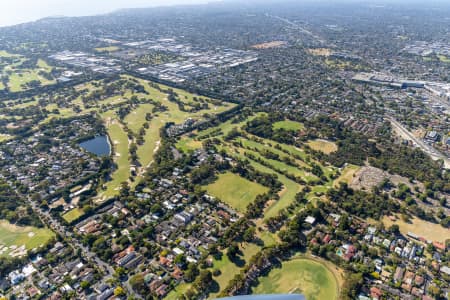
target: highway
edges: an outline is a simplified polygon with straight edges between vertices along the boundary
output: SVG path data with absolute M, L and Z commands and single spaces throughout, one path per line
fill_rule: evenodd
M 279 20 L 297 29 L 303 33 L 310 36 L 311 37 L 317 41 L 323 44 L 325 44 L 325 41 L 317 35 L 316 35 L 310 31 L 299 25 L 289 20 L 278 16 L 274 16 L 269 14 L 265 14 L 269 17 L 271 17 Z
M 419 147 L 434 160 L 438 160 L 440 159 L 444 161 L 444 169 L 450 169 L 450 159 L 420 139 L 416 137 L 410 132 L 401 124 L 398 121 L 391 117 L 387 117 L 396 132 L 405 139 L 413 142 L 415 146 Z

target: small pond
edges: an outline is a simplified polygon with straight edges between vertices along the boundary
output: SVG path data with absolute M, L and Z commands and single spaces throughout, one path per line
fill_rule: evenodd
M 99 156 L 105 156 L 110 155 L 111 151 L 111 149 L 109 141 L 107 136 L 97 136 L 97 137 L 87 140 L 79 144 L 82 148 L 89 152 L 90 152 Z

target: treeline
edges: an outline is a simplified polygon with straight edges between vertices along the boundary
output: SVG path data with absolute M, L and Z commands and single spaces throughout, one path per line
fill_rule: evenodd
M 232 97 L 221 94 L 223 93 L 218 93 L 200 88 L 201 87 L 193 87 L 186 85 L 182 84 L 178 84 L 171 81 L 168 81 L 146 74 L 145 75 L 130 69 L 126 69 L 128 73 L 133 76 L 139 78 L 162 84 L 167 86 L 175 88 L 182 89 L 193 94 L 197 94 L 197 95 L 215 99 L 219 99 L 228 102 L 239 104 L 239 101 Z
M 56 82 L 55 84 L 40 86 L 36 88 L 23 91 L 19 92 L 10 92 L 9 89 L 0 90 L 0 100 L 13 100 L 27 98 L 48 93 L 55 92 L 67 87 L 72 87 L 85 82 L 92 80 L 99 80 L 106 77 L 101 73 L 89 73 L 84 70 L 85 74 L 81 76 L 75 78 L 70 81 L 66 82 Z
M 23 265 L 26 263 L 27 259 L 26 257 L 18 258 L 19 257 L 10 258 L 0 257 L 0 274 L 1 278 L 3 278 L 10 272 L 14 270 L 19 266 Z
M 250 121 L 243 127 L 245 131 L 257 136 L 264 138 L 268 138 L 281 143 L 292 144 L 295 142 L 295 130 L 278 129 L 274 129 L 273 124 L 279 121 L 283 121 L 285 119 L 283 115 L 278 113 L 272 113 L 266 115 L 260 116 Z
M 419 149 L 412 149 L 406 146 L 390 144 L 378 157 L 369 159 L 370 164 L 381 169 L 410 178 L 412 178 L 424 182 L 431 182 L 430 189 L 442 191 L 449 193 L 450 191 L 450 173 L 442 174 L 440 163 L 432 160 L 429 156 Z
M 106 130 L 101 120 L 93 115 L 89 114 L 85 115 L 71 117 L 67 118 L 55 118 L 44 124 L 39 127 L 45 134 L 47 136 L 64 140 L 72 136 L 78 136 L 80 129 L 71 125 L 72 121 L 85 122 L 92 128 L 89 134 L 75 139 L 77 144 L 78 143 L 88 140 L 98 135 L 106 135 Z M 64 126 L 64 130 L 55 129 L 59 126 Z
M 86 94 L 82 96 L 82 100 L 85 105 L 89 105 L 116 95 L 120 95 L 124 96 L 127 90 L 134 94 L 148 94 L 144 86 L 140 84 L 138 80 L 132 79 L 120 79 L 116 80 L 118 77 L 111 77 L 100 82 L 92 82 L 91 84 L 100 89 L 97 89 L 92 91 L 86 90 Z
M 359 134 L 352 133 L 348 133 L 343 139 L 337 141 L 338 150 L 330 154 L 328 159 L 332 164 L 336 166 L 341 167 L 346 163 L 358 165 L 363 165 L 367 158 L 371 156 L 376 156 L 380 154 L 380 152 L 377 148 L 375 143 L 367 140 L 367 138 Z
M 328 191 L 327 195 L 330 200 L 338 205 L 342 209 L 348 213 L 365 219 L 368 218 L 372 218 L 378 220 L 384 215 L 391 213 L 398 212 L 400 208 L 400 206 L 398 202 L 390 198 L 388 194 L 381 194 L 383 195 L 361 191 L 357 191 L 350 188 L 345 183 L 341 183 L 338 189 L 333 188 Z

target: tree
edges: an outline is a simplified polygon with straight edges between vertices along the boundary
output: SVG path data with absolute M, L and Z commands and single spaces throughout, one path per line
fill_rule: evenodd
M 397 235 L 400 233 L 399 226 L 400 225 L 394 224 L 390 226 L 388 230 L 390 231 L 388 232 L 390 232 Z
M 243 238 L 245 241 L 250 242 L 254 239 L 255 233 L 255 229 L 254 227 L 250 227 L 246 229 L 244 233 Z
M 80 286 L 83 290 L 87 290 L 90 286 L 90 283 L 87 281 L 82 281 L 80 284 Z
M 118 297 L 125 296 L 126 294 L 123 288 L 119 286 L 115 288 L 114 291 L 114 295 Z
M 41 203 L 41 207 L 44 209 L 48 209 L 48 204 L 47 200 L 43 200 Z
M 430 285 L 428 289 L 428 290 L 430 293 L 432 295 L 437 298 L 441 295 L 441 290 L 438 286 L 434 285 Z
M 174 260 L 174 263 L 178 265 L 184 265 L 186 261 L 186 259 L 184 255 L 182 254 L 180 254 L 176 256 Z
M 145 284 L 144 277 L 142 274 L 138 274 L 130 278 L 130 281 L 129 281 L 132 287 L 135 291 L 142 291 L 146 288 Z
M 187 270 L 185 272 L 184 277 L 185 281 L 190 282 L 194 281 L 195 277 L 199 274 L 198 266 L 197 268 L 196 264 L 190 263 L 188 266 Z
M 36 203 L 39 203 L 41 200 L 42 199 L 40 194 L 38 193 L 33 193 L 32 197 L 31 195 L 31 200 Z
M 83 210 L 86 215 L 89 215 L 93 213 L 94 212 L 94 208 L 90 205 L 87 204 L 83 206 Z
M 210 288 L 209 287 L 213 281 L 213 279 L 211 271 L 207 270 L 202 270 L 199 276 L 195 282 L 195 284 L 197 288 L 197 290 L 202 291 L 206 291 Z
M 233 242 L 235 243 L 232 243 L 229 247 L 227 251 L 227 255 L 230 259 L 234 259 L 239 252 L 239 248 L 237 244 L 237 243 Z
M 199 168 L 195 169 L 194 170 L 191 174 L 191 179 L 194 184 L 203 183 L 207 182 L 208 181 L 212 181 L 214 178 L 214 172 L 215 168 L 212 166 L 208 164 L 202 164 Z
M 343 288 L 343 299 L 355 299 L 359 293 L 359 291 L 363 283 L 363 277 L 361 273 L 357 273 L 355 274 L 350 274 L 346 279 Z
M 449 228 L 450 226 L 450 217 L 445 217 L 447 218 L 442 219 L 440 223 L 443 227 Z
M 119 278 L 126 274 L 126 269 L 122 267 L 117 267 L 115 270 L 115 275 L 118 279 Z

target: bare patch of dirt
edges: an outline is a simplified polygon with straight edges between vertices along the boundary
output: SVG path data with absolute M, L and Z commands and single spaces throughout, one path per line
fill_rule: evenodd
M 273 42 L 261 43 L 263 44 L 258 44 L 251 46 L 252 48 L 257 49 L 264 49 L 277 48 L 283 46 L 287 44 L 285 41 L 271 41 Z
M 319 56 L 323 56 L 327 57 L 331 55 L 332 53 L 332 51 L 330 49 L 326 48 L 311 48 L 313 49 L 308 49 L 308 52 L 312 54 L 312 55 Z

